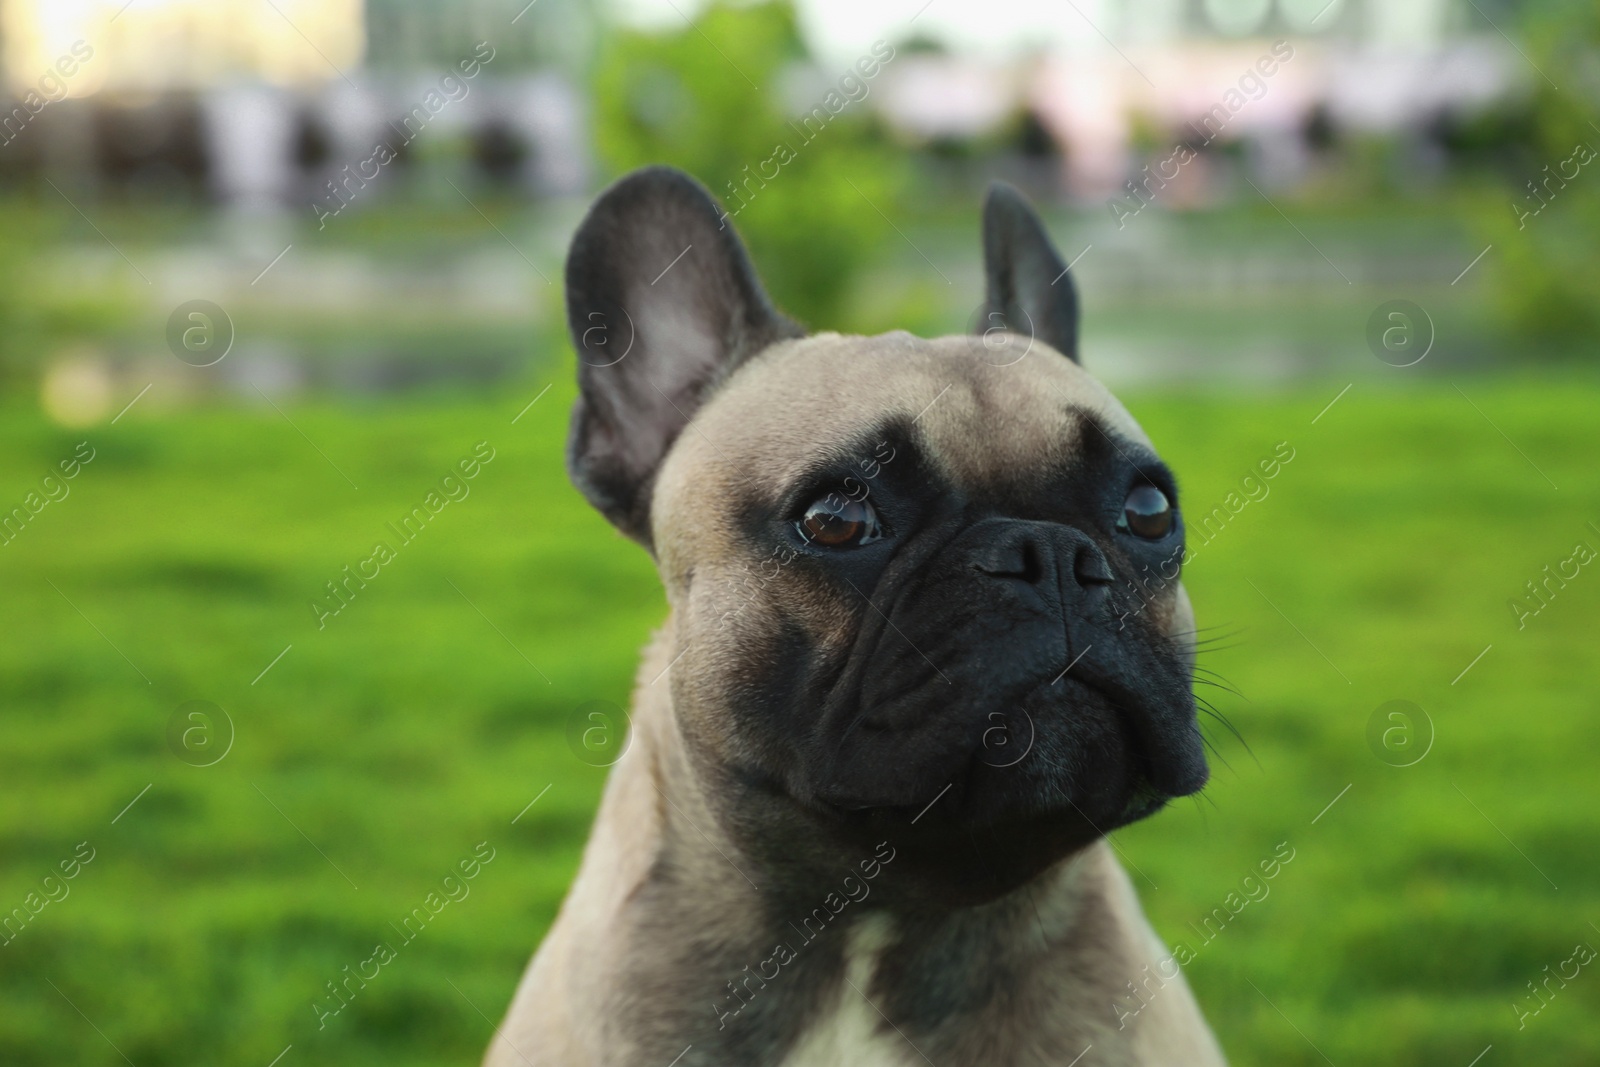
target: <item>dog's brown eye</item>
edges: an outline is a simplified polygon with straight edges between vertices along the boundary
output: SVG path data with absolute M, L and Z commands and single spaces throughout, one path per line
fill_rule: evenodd
M 809 542 L 826 547 L 842 547 L 866 544 L 878 539 L 883 535 L 875 510 L 866 501 L 856 501 L 833 493 L 812 503 L 797 525 L 802 536 Z
M 1173 514 L 1170 502 L 1162 491 L 1149 484 L 1142 484 L 1134 488 L 1126 498 L 1123 516 L 1119 526 L 1144 539 L 1158 540 L 1164 537 L 1171 531 L 1173 524 Z

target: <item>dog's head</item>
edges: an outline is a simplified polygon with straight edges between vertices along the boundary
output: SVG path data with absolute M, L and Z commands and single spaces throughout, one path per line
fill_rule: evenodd
M 719 815 L 744 844 L 779 863 L 832 865 L 888 838 L 910 883 L 943 899 L 979 899 L 1011 888 L 1088 842 L 1202 786 L 1208 777 L 1191 689 L 1193 615 L 1177 575 L 1185 538 L 1173 478 L 1132 416 L 1076 362 L 1077 309 L 1072 278 L 1032 210 L 1009 186 L 991 188 L 982 220 L 987 292 L 977 337 L 809 335 L 772 308 L 727 218 L 699 185 L 677 171 L 654 167 L 629 175 L 604 193 L 576 233 L 567 267 L 567 305 L 581 382 L 568 446 L 572 479 L 604 516 L 655 554 L 671 606 L 675 660 L 668 675 L 677 726 L 699 773 L 716 778 Z

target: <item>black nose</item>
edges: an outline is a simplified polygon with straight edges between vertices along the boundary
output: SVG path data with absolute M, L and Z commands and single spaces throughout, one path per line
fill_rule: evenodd
M 1102 551 L 1094 540 L 1077 528 L 1055 523 L 1007 519 L 986 524 L 971 553 L 972 566 L 982 573 L 998 580 L 1016 582 L 1058 592 L 1064 598 L 1082 596 L 1103 599 L 1114 577 Z

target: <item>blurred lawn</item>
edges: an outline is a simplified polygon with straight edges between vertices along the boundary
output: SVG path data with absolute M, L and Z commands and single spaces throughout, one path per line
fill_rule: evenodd
M 571 394 L 566 375 L 513 425 L 544 380 L 499 399 L 285 407 L 293 426 L 272 409 L 164 410 L 153 393 L 116 424 L 68 434 L 19 404 L 0 410 L 0 505 L 9 508 L 86 438 L 97 457 L 0 555 L 6 636 L 0 654 L 0 911 L 16 907 L 83 840 L 96 857 L 0 954 L 0 1064 L 122 1064 L 139 1064 L 266 1064 L 292 1043 L 280 1066 L 475 1062 L 572 874 L 605 773 L 574 758 L 562 729 L 569 710 L 590 699 L 625 701 L 639 648 L 664 609 L 648 560 L 595 517 L 567 485 L 559 459 Z M 1252 745 L 1209 731 L 1224 757 L 1205 796 L 1118 836 L 1157 929 L 1197 949 L 1189 977 L 1236 1064 L 1467 1064 L 1492 1042 L 1485 1066 L 1600 1062 L 1600 977 L 1586 969 L 1519 1033 L 1513 1002 L 1584 942 L 1600 947 L 1593 755 L 1600 745 L 1594 670 L 1600 579 L 1589 567 L 1519 633 L 1505 601 L 1581 540 L 1600 548 L 1595 381 L 1477 381 L 1465 393 L 1560 487 L 1557 491 L 1449 385 L 1389 392 L 1364 379 L 1312 425 L 1342 381 L 1281 395 L 1125 397 L 1182 477 L 1191 514 L 1218 502 L 1282 440 L 1296 459 L 1205 548 L 1186 576 L 1202 624 L 1229 636 L 1202 660 L 1249 698 L 1206 690 Z M 496 459 L 320 633 L 307 603 L 346 564 L 354 565 L 480 439 L 496 448 Z M 311 1003 L 347 964 L 353 968 L 483 840 L 496 859 L 321 1032 Z M 168 752 L 164 735 L 175 707 L 196 698 L 221 704 L 238 728 L 232 751 L 214 767 L 189 767 Z M 1366 746 L 1368 716 L 1395 697 L 1422 704 L 1439 733 L 1428 757 L 1409 769 L 1386 766 Z M 1284 840 L 1296 858 L 1208 945 L 1192 931 Z

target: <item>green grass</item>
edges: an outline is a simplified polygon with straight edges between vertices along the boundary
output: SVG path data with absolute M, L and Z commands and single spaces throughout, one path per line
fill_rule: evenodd
M 647 558 L 594 517 L 564 480 L 559 455 L 570 391 L 564 379 L 512 426 L 543 380 L 502 399 L 285 409 L 304 436 L 270 408 L 162 410 L 153 395 L 118 423 L 69 434 L 16 404 L 0 413 L 0 506 L 11 507 L 84 438 L 97 456 L 0 554 L 4 617 L 0 672 L 0 913 L 11 911 L 83 840 L 95 858 L 0 953 L 0 1061 L 8 1065 L 123 1063 L 226 1064 L 263 1067 L 292 1042 L 282 1066 L 475 1062 L 573 873 L 605 773 L 575 759 L 563 732 L 570 710 L 591 699 L 625 702 L 640 646 L 665 609 Z M 1182 477 L 1191 513 L 1218 502 L 1281 440 L 1296 458 L 1199 553 L 1186 578 L 1201 621 L 1225 639 L 1201 660 L 1244 694 L 1205 690 L 1251 744 L 1212 729 L 1221 756 L 1208 792 L 1118 836 L 1159 932 L 1197 949 L 1189 978 L 1236 1064 L 1466 1064 L 1492 1043 L 1485 1067 L 1600 1061 L 1600 976 L 1586 968 L 1519 1032 L 1512 1004 L 1582 941 L 1600 947 L 1593 755 L 1600 745 L 1594 672 L 1600 568 L 1587 567 L 1521 632 L 1505 602 L 1581 540 L 1600 549 L 1595 381 L 1467 382 L 1463 387 L 1515 447 L 1449 386 L 1390 392 L 1363 380 L 1312 425 L 1342 382 L 1290 394 L 1126 398 Z M 496 458 L 321 631 L 308 604 L 464 456 L 486 439 Z M 483 841 L 496 857 L 324 1030 L 310 1004 L 345 965 L 356 966 Z M 1367 719 L 1388 699 L 1412 699 L 1430 715 L 1438 736 L 1420 764 L 1391 768 L 1367 748 Z M 190 699 L 220 704 L 237 729 L 231 751 L 208 768 L 183 764 L 166 747 L 169 718 Z M 1203 948 L 1194 930 L 1281 841 L 1296 851 L 1261 901 L 1249 904 Z

